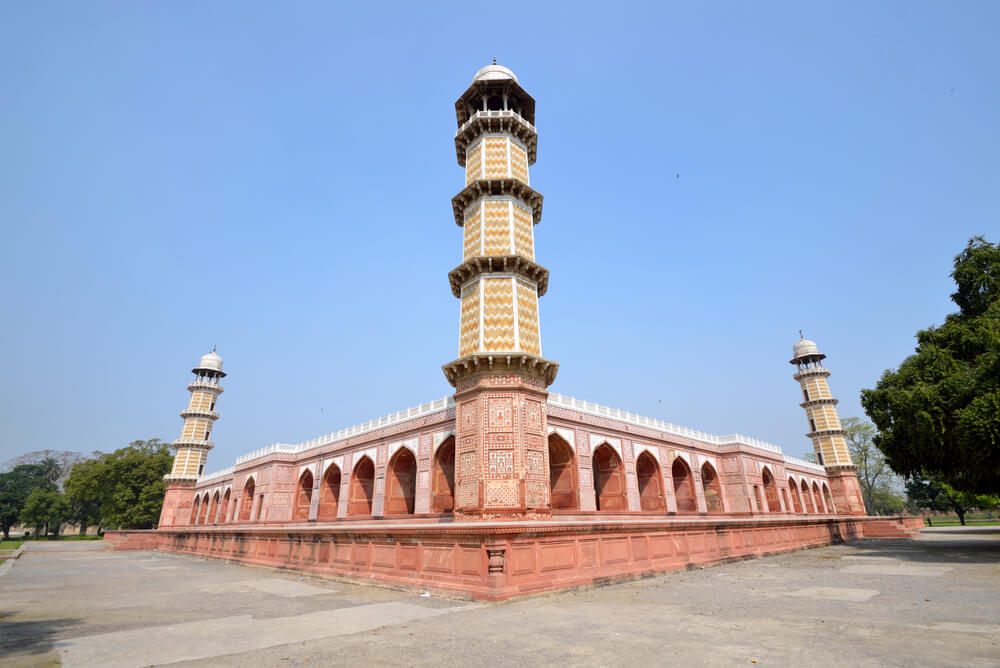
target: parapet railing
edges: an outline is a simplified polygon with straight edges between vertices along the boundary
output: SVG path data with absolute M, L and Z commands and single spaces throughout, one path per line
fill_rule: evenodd
M 463 132 L 474 122 L 481 119 L 500 118 L 512 118 L 517 120 L 529 128 L 535 131 L 535 126 L 524 118 L 518 113 L 512 110 L 477 110 L 456 132 L 456 137 Z
M 793 464 L 797 466 L 825 473 L 825 469 L 822 465 L 799 458 L 794 456 L 784 455 L 784 460 L 786 463 Z
M 719 446 L 734 445 L 745 445 L 781 454 L 781 446 L 738 434 L 720 436 L 620 410 L 556 393 L 550 393 L 548 399 L 550 405 L 565 407 L 594 415 L 612 418 L 635 425 L 655 429 L 672 435 L 690 438 Z
M 230 475 L 234 472 L 234 468 L 235 467 L 231 466 L 200 477 L 198 480 L 199 484 L 203 482 L 209 481 Z
M 295 445 L 278 443 L 240 456 L 236 461 L 237 465 L 274 453 L 298 453 L 312 448 L 331 444 L 358 435 L 415 418 L 446 410 L 454 406 L 454 399 L 450 397 L 445 397 L 403 410 L 322 436 Z

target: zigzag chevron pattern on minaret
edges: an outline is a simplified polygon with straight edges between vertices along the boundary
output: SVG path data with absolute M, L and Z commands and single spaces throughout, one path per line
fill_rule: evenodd
M 491 352 L 516 350 L 514 336 L 513 280 L 509 278 L 489 278 L 483 279 L 483 299 L 484 303 L 483 330 L 483 350 Z

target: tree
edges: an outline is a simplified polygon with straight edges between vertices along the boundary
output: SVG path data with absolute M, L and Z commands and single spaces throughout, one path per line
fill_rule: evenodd
M 99 480 L 102 522 L 112 528 L 139 529 L 152 528 L 158 521 L 165 493 L 164 476 L 171 470 L 172 458 L 168 445 L 156 439 L 133 441 L 129 446 L 101 456 L 99 470 L 93 474 Z
M 947 315 L 944 324 L 918 332 L 916 352 L 902 362 L 896 370 L 885 370 L 875 388 L 861 391 L 861 404 L 880 432 L 874 439 L 892 469 L 908 477 L 939 477 L 955 490 L 973 493 L 990 493 L 1000 490 L 1000 245 L 991 244 L 981 237 L 974 237 L 955 259 L 952 276 L 958 289 L 950 296 L 960 312 Z
M 36 535 L 44 535 L 48 533 L 58 534 L 59 530 L 67 515 L 67 505 L 63 494 L 54 489 L 54 483 L 53 488 L 37 487 L 30 493 L 20 514 L 20 520 L 23 525 L 36 527 Z
M 80 535 L 84 535 L 89 526 L 96 526 L 100 528 L 102 516 L 102 479 L 101 474 L 104 469 L 103 461 L 99 458 L 94 458 L 75 464 L 70 472 L 65 484 L 65 490 L 68 506 L 69 520 L 78 524 Z M 99 452 L 94 454 L 103 457 Z
M 932 477 L 927 479 L 917 478 L 912 478 L 906 482 L 906 489 L 910 508 L 915 511 L 926 509 L 948 512 L 955 512 L 959 519 L 961 525 L 966 525 L 965 516 L 970 509 L 978 509 L 983 510 L 995 507 L 1000 501 L 996 495 L 978 495 L 968 492 L 957 491 L 939 478 Z
M 55 490 L 55 484 L 49 480 L 47 468 L 36 464 L 24 464 L 15 467 L 12 471 L 0 475 L 0 525 L 5 539 L 9 538 L 10 528 L 19 522 L 20 515 L 32 491 L 38 488 Z
M 855 465 L 864 500 L 869 514 L 880 514 L 881 508 L 876 508 L 876 495 L 880 501 L 880 505 L 887 504 L 894 507 L 897 503 L 891 500 L 893 493 L 890 488 L 893 473 L 881 451 L 874 445 L 874 439 L 877 434 L 875 427 L 869 422 L 856 417 L 847 417 L 842 422 L 842 426 L 845 431 L 845 438 L 853 461 Z M 903 505 L 902 497 L 897 496 L 900 511 Z

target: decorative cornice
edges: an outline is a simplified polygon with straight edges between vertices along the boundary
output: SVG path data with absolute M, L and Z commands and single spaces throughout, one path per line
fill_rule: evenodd
M 806 434 L 807 437 L 811 439 L 819 437 L 828 436 L 845 435 L 845 430 L 841 428 L 836 429 L 820 429 L 812 431 Z
M 220 418 L 218 413 L 214 411 L 205 411 L 194 409 L 186 409 L 180 412 L 179 416 L 185 419 L 190 418 L 204 418 L 214 421 Z
M 205 440 L 187 439 L 176 439 L 170 446 L 176 449 L 185 448 L 208 450 L 211 450 L 214 446 L 213 442 Z
M 537 133 L 534 126 L 514 111 L 497 110 L 499 111 L 478 111 L 457 130 L 455 136 L 455 144 L 459 166 L 466 167 L 466 154 L 468 146 L 482 134 L 494 132 L 506 132 L 515 137 L 525 144 L 527 151 L 529 165 L 533 165 L 536 161 L 537 153 Z
M 494 353 L 472 353 L 442 366 L 447 379 L 454 386 L 459 381 L 469 377 L 492 373 L 517 372 L 535 376 L 545 381 L 546 386 L 554 382 L 559 367 L 557 363 L 534 354 L 519 352 L 498 352 Z
M 820 398 L 814 399 L 801 403 L 799 407 L 806 408 L 812 407 L 818 405 L 830 405 L 835 406 L 839 404 L 839 400 L 831 397 L 832 398 Z
M 218 395 L 224 392 L 224 388 L 220 385 L 197 380 L 190 383 L 187 388 L 190 391 L 200 390 L 212 392 Z
M 549 272 L 546 268 L 518 255 L 505 255 L 503 256 L 478 256 L 471 258 L 451 271 L 448 275 L 452 292 L 455 297 L 461 297 L 461 287 L 477 275 L 500 272 L 517 274 L 536 284 L 539 298 L 547 292 Z
M 802 369 L 793 375 L 793 378 L 797 381 L 807 377 L 817 376 L 828 377 L 831 375 L 830 371 L 824 367 L 819 366 L 815 367 L 809 367 Z
M 457 226 L 464 226 L 464 212 L 472 203 L 481 198 L 489 196 L 509 195 L 518 198 L 532 209 L 533 221 L 536 225 L 540 222 L 542 210 L 543 196 L 524 183 L 514 178 L 502 178 L 498 179 L 478 179 L 472 182 L 452 199 L 453 209 Z

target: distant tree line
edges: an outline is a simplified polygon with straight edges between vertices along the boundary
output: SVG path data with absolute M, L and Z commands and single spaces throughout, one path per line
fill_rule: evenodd
M 0 474 L 0 524 L 5 539 L 9 537 L 10 529 L 17 524 L 34 528 L 36 535 L 56 534 L 64 523 L 77 524 L 82 535 L 89 527 L 131 529 L 152 529 L 158 521 L 165 491 L 164 477 L 170 470 L 172 459 L 168 445 L 156 439 L 134 441 L 128 446 L 107 454 L 95 451 L 93 457 L 63 466 L 56 458 L 47 457 L 36 463 L 15 465 L 11 471 Z M 62 491 L 57 483 L 65 479 Z

